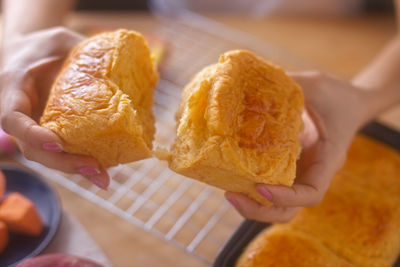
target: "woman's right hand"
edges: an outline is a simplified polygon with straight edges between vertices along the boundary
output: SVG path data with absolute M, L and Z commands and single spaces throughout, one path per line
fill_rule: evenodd
M 38 125 L 39 120 L 45 106 L 51 86 L 62 64 L 63 60 L 74 45 L 84 39 L 84 37 L 63 27 L 55 27 L 26 34 L 4 40 L 1 50 L 1 59 L 2 67 L 0 77 L 0 108 L 1 126 L 5 132 L 15 137 L 18 145 L 23 154 L 27 159 L 38 162 L 48 167 L 70 173 L 80 173 L 101 188 L 106 189 L 109 183 L 109 177 L 107 173 L 95 159 L 87 156 L 69 154 L 63 151 L 63 141 L 53 132 Z
M 292 78 L 302 87 L 305 99 L 306 110 L 303 114 L 304 127 L 300 139 L 302 146 L 302 151 L 298 161 L 296 178 L 292 186 L 258 184 L 256 188 L 259 193 L 272 202 L 272 206 L 263 206 L 243 194 L 228 191 L 225 196 L 245 218 L 266 222 L 286 222 L 292 219 L 302 207 L 315 206 L 322 200 L 334 175 L 344 163 L 347 151 L 358 129 L 369 120 L 373 118 L 373 114 L 369 114 L 370 99 L 376 94 L 354 86 L 350 83 L 337 78 L 314 71 L 310 72 L 291 73 Z

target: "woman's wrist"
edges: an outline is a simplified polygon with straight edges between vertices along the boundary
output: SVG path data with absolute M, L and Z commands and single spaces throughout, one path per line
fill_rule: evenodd
M 363 114 L 363 124 L 367 123 L 367 122 L 372 120 L 378 116 L 385 111 L 396 105 L 400 103 L 400 83 L 393 83 L 383 88 L 376 88 L 369 90 L 362 90 L 361 94 L 365 102 Z
M 1 55 L 1 68 L 3 72 L 5 68 L 18 69 L 24 69 L 38 63 L 38 61 L 52 59 L 60 59 L 66 56 L 69 51 L 74 45 L 82 40 L 83 36 L 64 27 L 58 27 L 53 27 L 43 30 L 28 33 L 17 38 L 4 43 L 0 51 Z
M 33 1 L 29 0 L 3 0 L 2 2 L 3 20 L 2 35 L 8 38 L 2 38 L 2 43 L 1 47 L 2 57 L 7 56 L 3 52 L 8 53 L 13 51 L 13 45 L 19 43 L 20 41 L 24 41 L 25 37 L 35 32 L 63 25 L 65 18 L 75 5 L 76 0 L 65 0 L 61 1 L 47 0 L 37 0 Z
M 400 36 L 398 33 L 368 66 L 359 73 L 352 81 L 352 85 L 362 91 L 361 95 L 365 102 L 364 109 L 363 124 L 375 118 L 383 112 L 396 104 L 400 103 L 400 81 L 398 73 L 400 66 Z

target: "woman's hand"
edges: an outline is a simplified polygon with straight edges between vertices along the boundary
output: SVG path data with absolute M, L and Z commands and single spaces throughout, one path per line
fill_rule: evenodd
M 63 142 L 55 133 L 37 124 L 45 106 L 52 83 L 61 66 L 63 60 L 74 45 L 84 38 L 80 35 L 62 27 L 55 27 L 15 37 L 11 40 L 4 40 L 1 52 L 2 68 L 0 76 L 0 105 L 1 127 L 9 134 L 16 138 L 18 146 L 26 158 L 40 163 L 48 167 L 71 173 L 79 173 L 90 179 L 93 183 L 101 188 L 106 189 L 109 183 L 109 178 L 107 173 L 96 160 L 90 157 L 70 154 L 63 152 Z
M 273 206 L 263 206 L 242 194 L 231 192 L 226 192 L 226 197 L 245 218 L 266 222 L 285 222 L 294 217 L 301 207 L 313 206 L 318 204 L 324 196 L 334 175 L 345 161 L 347 150 L 356 132 L 368 120 L 366 100 L 369 96 L 367 92 L 354 87 L 350 84 L 339 79 L 316 72 L 305 72 L 303 73 L 293 73 L 292 76 L 303 89 L 306 105 L 306 109 L 303 114 L 304 129 L 301 135 L 302 151 L 297 164 L 297 175 L 294 183 L 291 187 L 261 184 L 257 185 L 257 191 L 273 203 Z

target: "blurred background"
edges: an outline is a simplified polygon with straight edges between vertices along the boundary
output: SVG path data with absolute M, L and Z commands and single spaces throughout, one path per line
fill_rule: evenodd
M 203 12 L 241 13 L 246 12 L 250 15 L 261 16 L 276 12 L 285 13 L 324 15 L 347 15 L 362 12 L 387 12 L 393 10 L 393 1 L 387 0 L 324 0 L 320 1 L 306 0 L 247 0 L 235 0 L 229 1 L 225 0 L 219 1 L 206 0 L 202 1 L 190 0 L 151 0 L 147 1 L 143 0 L 130 1 L 118 0 L 109 1 L 105 0 L 80 0 L 78 6 L 78 10 L 147 10 L 152 9 L 165 12 L 172 13 L 176 12 L 183 8 L 193 11 Z
M 218 1 L 208 0 L 199 1 L 193 0 L 142 0 L 132 1 L 116 0 L 112 1 L 102 0 L 80 0 L 77 6 L 78 14 L 85 13 L 85 19 L 81 21 L 80 16 L 76 16 L 71 26 L 78 27 L 88 23 L 93 28 L 95 24 L 115 27 L 121 24 L 117 22 L 123 20 L 135 25 L 145 26 L 149 20 L 149 12 L 158 15 L 175 15 L 190 12 L 196 13 L 237 30 L 267 42 L 291 54 L 305 63 L 309 63 L 309 68 L 318 68 L 346 78 L 355 75 L 388 40 L 392 37 L 396 30 L 394 14 L 394 3 L 390 0 L 323 0 L 319 1 L 307 0 L 222 0 Z M 244 39 L 248 42 L 258 43 L 247 39 L 236 32 L 229 35 Z M 204 25 L 209 30 L 217 30 L 215 24 Z M 118 13 L 117 19 L 111 19 L 109 14 Z M 97 14 L 102 18 L 102 22 L 95 19 L 93 14 Z M 326 51 L 337 51 L 332 53 Z

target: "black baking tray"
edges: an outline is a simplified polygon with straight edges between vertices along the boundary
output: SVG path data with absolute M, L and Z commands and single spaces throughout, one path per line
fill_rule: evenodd
M 219 252 L 213 264 L 214 267 L 233 267 L 237 260 L 251 240 L 256 237 L 259 233 L 271 224 L 254 221 L 245 219 L 231 237 L 224 245 Z M 377 122 L 372 122 L 363 128 L 360 132 L 365 135 L 373 138 L 399 151 L 400 151 L 400 133 Z M 400 267 L 400 257 L 394 265 L 394 267 Z

